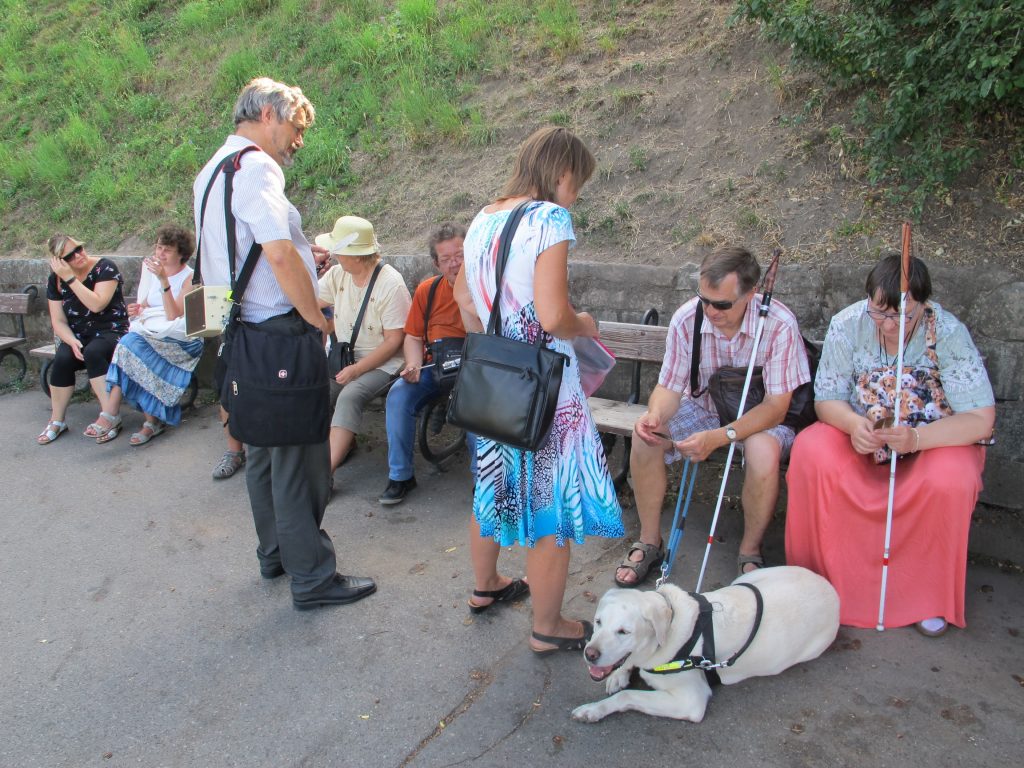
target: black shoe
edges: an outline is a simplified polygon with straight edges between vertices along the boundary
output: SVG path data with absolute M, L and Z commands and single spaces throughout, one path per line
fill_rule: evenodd
M 307 610 L 325 606 L 347 604 L 357 601 L 374 593 L 377 588 L 375 582 L 370 578 L 341 575 L 336 573 L 332 580 L 323 587 L 314 592 L 300 598 L 293 596 L 293 606 L 299 610 Z
M 409 491 L 415 488 L 417 484 L 414 475 L 407 480 L 390 480 L 385 490 L 378 500 L 381 505 L 395 505 L 401 503 L 405 498 Z
M 279 562 L 278 564 L 268 565 L 265 566 L 261 565 L 260 570 L 261 577 L 265 579 L 274 579 L 284 575 L 286 572 L 282 565 Z

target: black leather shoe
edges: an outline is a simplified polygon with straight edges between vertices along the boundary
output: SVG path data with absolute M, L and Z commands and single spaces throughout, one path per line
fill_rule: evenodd
M 348 576 L 336 573 L 334 577 L 328 584 L 314 592 L 299 598 L 293 596 L 293 606 L 299 610 L 307 610 L 325 606 L 346 604 L 354 602 L 366 597 L 375 592 L 377 588 L 375 583 L 371 578 Z
M 415 488 L 417 484 L 414 475 L 407 480 L 389 480 L 388 484 L 385 490 L 379 498 L 379 503 L 383 505 L 395 505 L 401 503 L 405 498 L 409 491 Z
M 265 579 L 274 579 L 286 574 L 285 570 L 281 564 L 274 564 L 276 565 L 261 566 L 260 571 L 261 577 Z

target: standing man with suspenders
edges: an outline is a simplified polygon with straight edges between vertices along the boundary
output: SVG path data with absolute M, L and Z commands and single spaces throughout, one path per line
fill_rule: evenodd
M 330 328 L 317 303 L 314 257 L 301 229 L 301 216 L 286 196 L 283 169 L 292 165 L 294 153 L 303 147 L 303 133 L 314 121 L 315 110 L 299 88 L 258 77 L 244 87 L 234 107 L 235 131 L 202 169 L 194 184 L 195 217 L 201 252 L 200 272 L 205 285 L 231 285 L 233 273 L 240 272 L 252 249 L 256 264 L 240 302 L 242 322 L 287 335 L 300 334 L 311 325 L 326 334 Z M 262 577 L 270 579 L 290 574 L 294 607 L 301 609 L 354 602 L 376 591 L 374 580 L 337 574 L 334 546 L 321 524 L 328 496 L 328 444 L 324 442 L 276 447 L 249 447 L 246 481 L 259 544 L 257 551 Z M 233 271 L 228 262 L 228 225 L 222 203 L 227 173 L 216 174 L 223 160 L 235 153 L 231 206 L 234 222 L 236 263 Z M 203 209 L 204 194 L 211 203 Z

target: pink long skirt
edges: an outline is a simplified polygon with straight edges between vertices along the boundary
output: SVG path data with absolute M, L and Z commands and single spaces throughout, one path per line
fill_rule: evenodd
M 807 567 L 828 579 L 840 595 L 840 620 L 843 625 L 872 628 L 877 625 L 889 480 L 889 464 L 875 465 L 870 457 L 855 453 L 845 432 L 818 422 L 799 434 L 793 446 L 787 475 L 788 501 L 785 534 L 787 564 Z M 906 626 L 931 617 L 943 617 L 950 623 L 963 628 L 967 543 L 971 516 L 981 489 L 985 455 L 984 447 L 974 445 L 929 450 L 898 460 L 884 622 L 886 627 Z

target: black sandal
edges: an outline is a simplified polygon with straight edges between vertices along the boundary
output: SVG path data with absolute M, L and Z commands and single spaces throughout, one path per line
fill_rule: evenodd
M 473 596 L 480 598 L 491 598 L 491 602 L 482 605 L 476 604 L 471 601 L 467 601 L 472 614 L 482 613 L 499 603 L 510 603 L 518 600 L 529 594 L 529 584 L 521 579 L 515 578 L 503 589 L 490 591 L 478 590 L 473 590 Z
M 531 646 L 531 651 L 537 656 L 545 656 L 560 651 L 578 651 L 583 649 L 592 636 L 593 632 L 593 626 L 589 621 L 580 620 L 583 630 L 582 636 L 572 638 L 543 635 L 534 631 L 530 635 L 536 641 L 554 645 L 554 648 L 544 649 L 536 649 Z

